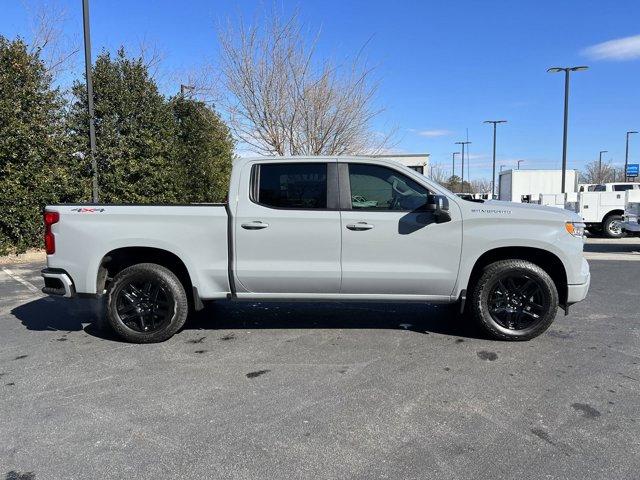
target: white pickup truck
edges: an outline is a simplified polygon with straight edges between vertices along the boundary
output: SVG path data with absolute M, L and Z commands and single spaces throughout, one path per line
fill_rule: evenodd
M 530 339 L 540 334 L 553 322 L 559 306 L 565 309 L 586 297 L 590 282 L 589 266 L 583 256 L 583 223 L 575 213 L 552 208 L 496 201 L 466 201 L 422 175 L 391 160 L 356 157 L 279 157 L 235 160 L 227 204 L 178 206 L 160 205 L 51 205 L 44 212 L 47 267 L 43 272 L 45 293 L 69 297 L 75 295 L 107 295 L 107 321 L 120 336 L 131 342 L 153 342 L 167 340 L 183 326 L 190 308 L 199 309 L 205 300 L 409 301 L 458 304 L 460 311 L 468 311 L 493 337 L 510 340 Z

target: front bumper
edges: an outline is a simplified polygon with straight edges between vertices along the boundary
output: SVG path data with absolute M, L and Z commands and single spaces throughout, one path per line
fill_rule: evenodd
M 58 269 L 46 268 L 41 271 L 41 274 L 45 282 L 45 287 L 42 288 L 42 292 L 46 294 L 61 296 L 68 298 L 75 296 L 76 292 L 72 279 L 64 270 Z
M 568 285 L 567 298 L 567 305 L 571 305 L 583 300 L 586 296 L 588 292 L 590 285 L 590 280 L 591 276 L 589 272 L 585 283 L 578 284 Z

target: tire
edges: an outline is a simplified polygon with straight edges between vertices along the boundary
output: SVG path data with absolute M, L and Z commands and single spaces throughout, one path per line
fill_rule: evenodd
M 621 238 L 625 235 L 621 224 L 623 220 L 622 215 L 609 215 L 605 220 L 603 224 L 603 228 L 604 234 L 607 238 Z
M 474 319 L 492 338 L 504 340 L 517 341 L 529 340 L 536 337 L 545 331 L 555 319 L 559 304 L 558 292 L 554 283 L 548 273 L 538 266 L 530 262 L 522 260 L 501 260 L 486 266 L 472 290 L 470 309 Z
M 108 294 L 107 303 L 107 320 L 115 332 L 124 340 L 133 343 L 152 343 L 165 341 L 174 335 L 185 323 L 188 313 L 188 299 L 182 284 L 173 272 L 162 266 L 151 263 L 139 263 L 124 269 L 116 275 Z

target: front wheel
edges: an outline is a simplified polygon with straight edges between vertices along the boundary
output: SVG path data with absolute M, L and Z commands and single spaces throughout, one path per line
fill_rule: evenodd
M 493 338 L 507 340 L 529 340 L 543 333 L 555 319 L 559 305 L 558 292 L 552 279 L 542 268 L 530 262 L 522 260 L 501 260 L 486 266 L 472 290 L 471 302 L 472 312 L 475 319 Z
M 175 274 L 165 267 L 151 263 L 141 263 L 126 268 L 116 275 L 109 291 L 107 302 L 107 320 L 116 333 L 125 340 L 134 343 L 152 343 L 166 340 L 175 334 L 185 323 L 188 312 L 188 300 L 183 286 Z

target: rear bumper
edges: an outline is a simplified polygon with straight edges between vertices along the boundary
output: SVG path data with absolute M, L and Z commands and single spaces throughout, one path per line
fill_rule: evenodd
M 590 285 L 590 272 L 587 276 L 587 279 L 585 283 L 579 284 L 568 285 L 567 298 L 567 305 L 571 305 L 583 300 L 586 296 L 588 292 Z
M 68 298 L 75 296 L 76 292 L 72 279 L 64 270 L 58 269 L 45 268 L 40 272 L 45 282 L 45 287 L 41 288 L 43 293 L 51 295 L 62 296 Z

